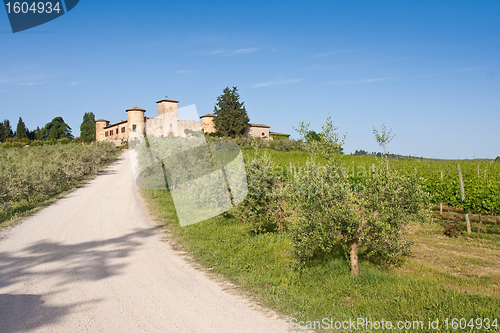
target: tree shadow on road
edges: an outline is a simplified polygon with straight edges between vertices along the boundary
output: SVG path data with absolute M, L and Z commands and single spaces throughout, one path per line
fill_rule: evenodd
M 156 235 L 156 227 L 143 229 L 118 237 L 97 241 L 92 241 L 75 244 L 64 244 L 48 241 L 39 241 L 19 251 L 8 251 L 0 252 L 0 289 L 13 285 L 18 284 L 20 288 L 26 283 L 36 290 L 38 286 L 36 284 L 39 278 L 40 284 L 49 282 L 53 285 L 50 294 L 55 294 L 59 292 L 58 287 L 70 285 L 75 282 L 84 281 L 95 281 L 123 273 L 123 269 L 128 265 L 128 259 L 143 243 L 144 238 Z M 69 306 L 46 306 L 43 299 L 50 293 L 40 295 L 32 294 L 14 294 L 0 294 L 0 332 L 20 332 L 56 322 L 62 317 L 71 314 L 73 308 L 78 309 L 82 303 L 73 304 Z M 20 290 L 16 285 L 15 290 Z
M 110 276 L 119 274 L 127 264 L 126 258 L 142 244 L 142 239 L 155 235 L 156 227 L 136 231 L 119 237 L 97 241 L 92 241 L 75 244 L 64 244 L 48 241 L 41 241 L 29 246 L 18 252 L 0 252 L 0 288 L 37 276 L 45 276 L 49 278 L 59 278 L 59 285 L 63 285 L 77 281 L 96 281 Z
M 26 294 L 0 294 L 0 332 L 8 333 L 21 332 L 26 332 L 55 322 L 61 317 L 70 313 L 72 309 L 84 303 L 73 304 L 69 306 L 52 306 L 46 305 L 42 295 Z

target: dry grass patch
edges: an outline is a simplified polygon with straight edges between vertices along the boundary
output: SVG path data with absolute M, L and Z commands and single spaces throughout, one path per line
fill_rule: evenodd
M 449 222 L 445 214 L 442 219 L 436 215 L 436 223 L 421 225 L 413 225 L 410 229 L 408 236 L 415 244 L 412 249 L 410 260 L 398 270 L 402 273 L 412 272 L 423 277 L 431 277 L 446 286 L 466 293 L 487 295 L 500 299 L 500 237 L 492 234 L 477 235 L 477 231 L 470 236 L 462 233 L 455 237 L 444 236 L 444 229 Z M 455 219 L 457 224 L 465 225 L 465 220 Z M 494 228 L 493 221 L 486 221 L 487 226 Z M 453 217 L 457 217 L 461 213 L 453 212 Z

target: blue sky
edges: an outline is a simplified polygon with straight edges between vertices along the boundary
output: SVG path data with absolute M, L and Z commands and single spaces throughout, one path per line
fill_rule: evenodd
M 20 115 L 29 129 L 44 125 L 56 116 L 62 116 L 77 136 L 84 112 L 116 122 L 126 118 L 125 109 L 137 106 L 147 109 L 147 116 L 157 116 L 157 100 L 167 97 L 179 100 L 179 107 L 195 104 L 200 115 L 212 112 L 217 98 L 226 86 L 237 86 L 252 122 L 270 125 L 272 131 L 289 133 L 297 137 L 293 128 L 300 121 L 311 122 L 311 128 L 318 130 L 329 112 L 341 133 L 347 132 L 345 151 L 349 153 L 359 149 L 381 151 L 373 136 L 372 125 L 379 127 L 384 123 L 397 134 L 387 150 L 399 154 L 441 158 L 493 158 L 500 155 L 500 1 L 309 1 L 110 1 L 81 0 L 72 11 L 55 20 L 23 32 L 12 34 L 5 9 L 0 9 L 0 121 L 7 117 L 14 128 Z

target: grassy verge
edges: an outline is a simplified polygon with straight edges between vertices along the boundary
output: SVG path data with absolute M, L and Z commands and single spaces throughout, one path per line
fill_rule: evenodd
M 446 327 L 444 319 L 448 318 L 450 325 L 452 318 L 500 318 L 499 265 L 498 241 L 479 237 L 466 237 L 450 238 L 443 235 L 443 226 L 438 223 L 412 227 L 409 237 L 417 243 L 407 262 L 398 267 L 378 266 L 361 258 L 360 278 L 350 276 L 349 265 L 340 249 L 314 262 L 299 273 L 295 268 L 290 243 L 286 235 L 281 236 L 271 233 L 252 235 L 238 219 L 229 213 L 186 227 L 179 226 L 171 197 L 167 190 L 144 190 L 144 195 L 158 221 L 168 228 L 176 242 L 198 262 L 212 271 L 220 274 L 252 295 L 262 304 L 300 321 L 320 321 L 324 318 L 343 320 L 366 318 L 373 321 L 390 320 L 395 326 L 398 321 L 423 322 L 424 328 L 417 331 L 438 331 L 427 328 L 429 320 L 440 319 L 440 332 L 457 331 Z M 371 331 L 361 327 L 357 332 Z
M 106 168 L 114 162 L 122 152 L 122 150 L 117 150 L 117 152 L 105 163 L 99 166 L 97 173 L 84 175 L 67 185 L 59 188 L 47 196 L 34 196 L 27 202 L 23 200 L 23 201 L 14 202 L 9 212 L 7 213 L 2 210 L 0 212 L 0 231 L 5 228 L 13 226 L 21 222 L 25 217 L 29 216 L 50 205 L 64 196 L 90 181 L 100 174 L 100 172 Z

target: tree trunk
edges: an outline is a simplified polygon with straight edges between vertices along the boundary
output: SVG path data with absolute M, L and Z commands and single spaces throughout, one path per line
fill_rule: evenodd
M 359 276 L 358 254 L 358 240 L 353 240 L 351 243 L 350 259 L 351 263 L 351 274 L 354 276 Z

